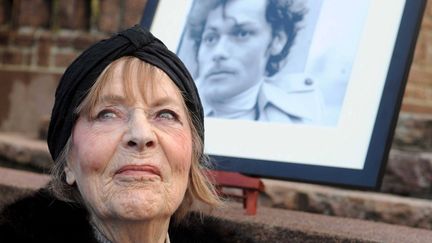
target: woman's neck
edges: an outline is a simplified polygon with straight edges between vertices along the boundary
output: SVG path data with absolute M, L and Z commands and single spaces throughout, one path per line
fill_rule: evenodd
M 212 116 L 223 118 L 235 119 L 242 118 L 242 119 L 255 120 L 256 113 L 255 106 L 257 102 L 258 93 L 261 87 L 261 82 L 255 85 L 237 95 L 230 98 L 224 100 L 220 100 L 209 102 L 211 111 L 213 112 Z
M 105 237 L 109 242 L 117 243 L 115 242 L 137 242 L 160 243 L 165 243 L 168 231 L 169 219 L 154 219 L 150 221 L 140 222 L 142 221 L 122 221 L 118 220 L 112 221 L 106 220 L 102 221 L 92 217 L 92 224 L 101 235 L 97 238 Z

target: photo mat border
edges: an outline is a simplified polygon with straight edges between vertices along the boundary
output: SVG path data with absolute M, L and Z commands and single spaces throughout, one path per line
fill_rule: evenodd
M 414 50 L 427 0 L 407 0 L 403 10 L 402 17 L 385 82 L 384 87 L 384 92 L 378 107 L 378 111 L 373 128 L 370 142 L 367 151 L 363 169 L 349 169 L 325 166 L 278 162 L 270 160 L 247 159 L 243 158 L 210 155 L 211 159 L 215 162 L 216 169 L 238 172 L 254 176 L 278 179 L 298 181 L 341 186 L 368 189 L 378 189 L 381 183 L 400 109 L 409 71 L 413 58 Z M 153 6 L 153 9 L 145 9 L 141 23 L 146 28 L 150 29 L 154 15 L 157 10 L 158 0 L 148 0 L 148 6 Z

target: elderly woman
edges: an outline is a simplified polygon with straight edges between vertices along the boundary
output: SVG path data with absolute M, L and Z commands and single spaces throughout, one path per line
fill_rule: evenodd
M 213 207 L 220 202 L 204 172 L 203 139 L 204 135 L 202 106 L 193 80 L 181 61 L 158 40 L 147 31 L 135 26 L 91 47 L 76 59 L 66 71 L 58 85 L 48 136 L 49 150 L 55 162 L 52 174 L 53 179 L 48 188 L 42 190 L 7 207 L 3 212 L 0 221 L 0 242 L 170 242 L 168 230 L 185 242 L 188 236 L 175 228 L 184 217 L 194 201 L 199 200 Z M 190 240 L 202 242 L 208 241 L 194 238 Z M 176 242 L 175 236 L 171 241 Z

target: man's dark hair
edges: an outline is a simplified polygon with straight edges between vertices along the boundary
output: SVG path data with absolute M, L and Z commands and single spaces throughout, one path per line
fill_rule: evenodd
M 300 29 L 299 24 L 303 19 L 304 14 L 305 14 L 303 10 L 294 10 L 293 4 L 293 0 L 267 0 L 266 13 L 266 18 L 267 22 L 271 25 L 272 29 L 272 33 L 273 37 L 280 31 L 286 32 L 287 37 L 287 41 L 281 52 L 278 54 L 270 57 L 266 65 L 266 72 L 268 76 L 271 76 L 278 72 L 282 64 L 284 59 L 288 56 L 290 49 L 294 43 L 298 30 Z
M 293 0 L 267 0 L 265 15 L 266 21 L 271 25 L 273 38 L 281 31 L 287 35 L 287 41 L 279 54 L 270 57 L 266 65 L 266 75 L 271 76 L 278 72 L 289 53 L 290 49 L 294 43 L 297 33 L 300 28 L 299 24 L 303 19 L 305 12 L 303 8 L 299 7 L 295 8 L 294 5 Z M 213 3 L 208 5 L 212 7 L 205 13 L 198 13 L 196 17 L 192 12 L 189 21 L 189 35 L 194 41 L 197 54 L 200 47 L 205 24 L 208 12 L 220 5 L 225 6 L 229 0 L 213 0 Z

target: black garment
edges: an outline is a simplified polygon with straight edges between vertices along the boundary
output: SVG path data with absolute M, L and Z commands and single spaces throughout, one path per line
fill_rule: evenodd
M 92 228 L 87 219 L 88 215 L 86 210 L 78 206 L 54 199 L 44 188 L 34 194 L 18 201 L 6 207 L 3 211 L 0 217 L 0 242 L 93 242 L 97 242 L 94 237 Z
M 87 210 L 74 204 L 67 203 L 54 198 L 45 188 L 6 207 L 2 212 L 0 216 L 0 243 L 17 242 L 35 243 L 33 242 L 56 243 L 64 242 L 67 243 L 97 243 L 93 231 L 88 219 L 88 214 Z M 169 231 L 171 243 L 207 243 L 240 242 L 225 234 L 225 230 L 219 229 L 215 224 L 215 219 L 207 219 L 201 220 L 198 214 L 191 214 L 187 224 L 171 225 Z

